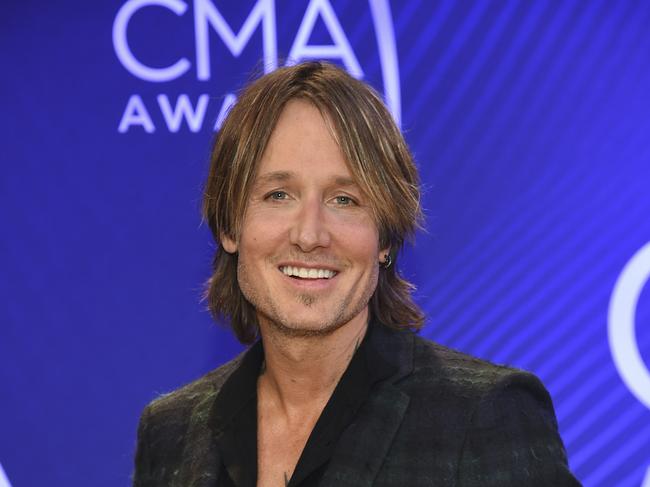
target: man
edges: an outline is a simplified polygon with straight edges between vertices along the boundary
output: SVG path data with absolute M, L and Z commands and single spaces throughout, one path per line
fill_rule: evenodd
M 399 276 L 396 259 L 404 240 L 415 232 L 420 216 L 418 175 L 407 146 L 379 97 L 366 85 L 327 63 L 311 62 L 277 70 L 248 85 L 229 114 L 215 141 L 205 193 L 204 215 L 219 245 L 206 297 L 213 315 L 228 318 L 240 342 L 253 345 L 245 353 L 187 386 L 153 401 L 144 411 L 139 427 L 134 486 L 579 486 L 569 471 L 550 399 L 541 383 L 528 373 L 483 362 L 427 341 L 412 333 L 422 327 L 423 315 L 410 297 L 411 285 Z

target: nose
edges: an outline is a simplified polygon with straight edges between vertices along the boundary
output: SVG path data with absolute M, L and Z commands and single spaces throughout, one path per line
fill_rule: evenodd
M 298 210 L 290 231 L 290 240 L 292 244 L 297 246 L 304 252 L 309 252 L 319 247 L 328 247 L 330 244 L 330 233 L 327 227 L 326 217 L 323 206 L 318 199 L 313 198 L 308 200 L 303 201 Z

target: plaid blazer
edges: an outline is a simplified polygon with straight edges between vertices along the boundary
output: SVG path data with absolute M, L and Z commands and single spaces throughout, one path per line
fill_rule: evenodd
M 530 486 L 574 487 L 581 485 L 569 471 L 551 400 L 542 383 L 530 373 L 482 361 L 438 345 L 409 332 L 397 332 L 379 324 L 370 336 L 370 344 L 386 360 L 395 365 L 397 372 L 389 378 L 376 384 L 355 418 L 340 438 L 320 485 L 334 487 L 391 486 L 523 487 Z M 218 444 L 221 427 L 212 407 L 223 383 L 240 364 L 243 354 L 195 381 L 150 403 L 143 411 L 139 425 L 133 487 L 214 487 L 219 485 L 220 458 Z

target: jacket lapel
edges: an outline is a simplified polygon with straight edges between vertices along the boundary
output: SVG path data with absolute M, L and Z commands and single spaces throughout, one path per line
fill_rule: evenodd
M 259 341 L 228 364 L 229 370 L 219 383 L 215 383 L 213 391 L 200 400 L 194 408 L 187 434 L 188 442 L 183 453 L 184 461 L 181 467 L 182 473 L 180 487 L 217 487 L 221 467 L 225 460 L 220 443 L 227 434 L 227 430 L 233 419 L 240 411 L 244 404 L 256 395 L 256 380 L 263 357 L 262 343 Z
M 385 384 L 367 401 L 359 412 L 357 420 L 345 431 L 340 440 L 335 453 L 320 485 L 334 487 L 354 486 L 358 487 L 371 485 L 379 470 L 401 423 L 409 402 L 409 397 L 390 384 Z
M 183 454 L 184 461 L 180 468 L 178 486 L 199 487 L 217 487 L 219 468 L 221 464 L 220 455 L 212 428 L 208 427 L 208 416 L 216 397 L 216 393 L 207 396 L 194 407 L 186 438 L 188 442 L 185 447 Z
M 364 486 L 371 486 L 381 467 L 404 417 L 411 398 L 395 386 L 395 382 L 411 373 L 413 369 L 413 356 L 414 336 L 410 333 L 395 332 L 379 324 L 373 331 L 371 338 L 372 349 L 383 360 L 394 366 L 395 373 L 375 385 L 366 401 L 358 413 L 356 418 L 343 434 L 338 442 L 336 451 L 322 480 L 319 485 L 327 487 Z

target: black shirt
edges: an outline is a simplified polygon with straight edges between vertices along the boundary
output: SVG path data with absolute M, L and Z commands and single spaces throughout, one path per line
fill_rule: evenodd
M 307 487 L 317 485 L 324 473 L 340 436 L 351 423 L 376 382 L 391 375 L 393 368 L 378 355 L 368 343 L 374 325 L 370 324 L 364 339 L 355 353 L 314 427 L 307 441 L 288 485 L 292 487 Z M 240 367 L 228 378 L 216 400 L 215 409 L 220 418 L 230 418 L 217 438 L 222 460 L 219 486 L 255 487 L 257 479 L 257 381 L 264 358 L 263 344 L 259 340 L 247 352 Z

